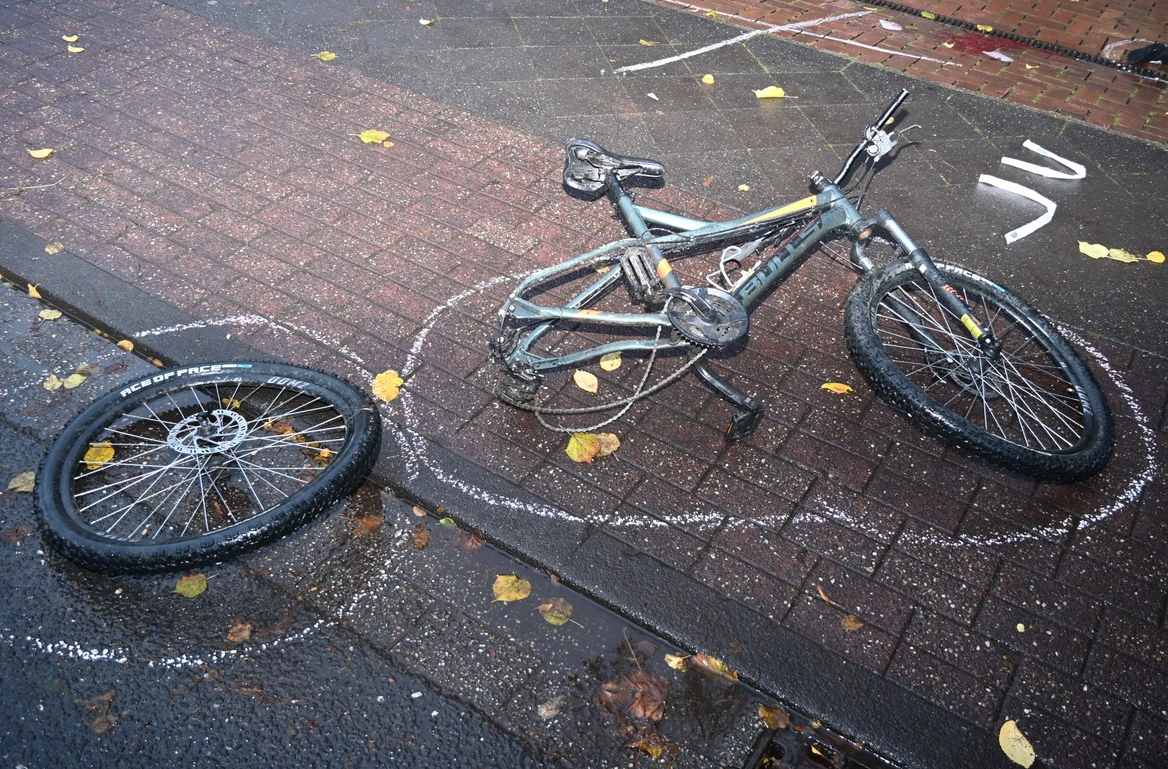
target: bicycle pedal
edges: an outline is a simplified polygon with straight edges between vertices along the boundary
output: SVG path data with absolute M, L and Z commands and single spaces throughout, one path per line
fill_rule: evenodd
M 732 415 L 731 422 L 724 437 L 727 442 L 733 442 L 749 436 L 759 427 L 764 410 L 760 407 L 755 410 L 745 410 L 739 411 Z
M 642 303 L 646 303 L 656 300 L 664 294 L 664 285 L 658 276 L 647 251 L 643 248 L 630 248 L 623 253 L 620 259 L 621 268 L 628 281 L 634 300 Z

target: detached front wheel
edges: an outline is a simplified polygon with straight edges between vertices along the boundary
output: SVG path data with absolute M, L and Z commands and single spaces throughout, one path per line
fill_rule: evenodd
M 870 271 L 857 283 L 848 299 L 845 316 L 846 338 L 857 365 L 885 400 L 911 417 L 928 432 L 1003 467 L 1041 479 L 1060 481 L 1082 480 L 1100 471 L 1113 453 L 1114 425 L 1108 406 L 1092 374 L 1061 334 L 1026 302 L 990 280 L 954 265 L 937 264 L 949 285 L 959 293 L 981 323 L 989 326 L 1002 348 L 993 354 L 976 343 L 959 319 L 937 298 L 936 291 L 910 263 L 891 263 Z
M 369 398 L 344 381 L 317 371 L 273 363 L 216 363 L 162 371 L 108 393 L 72 420 L 51 445 L 38 474 L 36 500 L 46 538 L 68 558 L 95 570 L 113 573 L 139 573 L 178 570 L 218 561 L 249 551 L 298 527 L 353 490 L 369 472 L 380 447 L 380 417 Z

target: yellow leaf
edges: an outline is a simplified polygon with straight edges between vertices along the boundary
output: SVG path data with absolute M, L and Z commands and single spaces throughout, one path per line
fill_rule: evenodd
M 596 435 L 589 433 L 573 433 L 565 450 L 568 455 L 573 461 L 581 463 L 589 463 L 600 454 L 601 444 L 599 439 Z
M 750 190 L 750 189 L 749 185 L 744 184 L 740 184 L 737 188 L 739 192 L 746 192 Z
M 495 601 L 504 602 L 510 602 L 524 599 L 531 593 L 531 583 L 527 580 L 520 578 L 516 575 L 500 575 L 495 579 L 492 589 Z
M 389 137 L 389 133 L 384 131 L 371 129 L 362 132 L 358 137 L 364 142 L 370 144 L 384 144 Z
M 852 632 L 856 631 L 864 627 L 865 623 L 857 616 L 853 614 L 846 614 L 842 621 L 843 626 L 847 631 Z
M 73 43 L 78 42 L 79 36 L 75 34 L 71 35 L 66 35 L 61 38 L 64 42 Z
M 686 655 L 679 655 L 668 653 L 664 656 L 665 662 L 670 668 L 681 671 L 687 670 L 688 664 Z
M 46 309 L 41 311 L 37 316 L 44 320 L 55 320 L 60 318 L 63 314 L 61 311 L 53 309 Z
M 593 374 L 587 371 L 581 370 L 576 370 L 573 374 L 573 379 L 577 387 L 587 392 L 594 394 L 598 392 L 599 384 L 597 377 Z
M 1035 751 L 1027 739 L 1018 728 L 1015 721 L 1009 720 L 1004 723 L 999 732 L 999 745 L 1007 757 L 1012 761 L 1024 767 L 1030 767 L 1036 759 Z
M 193 598 L 203 593 L 207 587 L 207 577 L 203 574 L 199 573 L 185 576 L 176 583 L 175 592 L 187 598 Z
M 977 30 L 986 33 L 992 32 L 994 28 L 989 25 L 982 25 L 977 25 Z
M 1108 248 L 1100 244 L 1090 244 L 1083 241 L 1078 241 L 1080 253 L 1096 259 L 1106 257 L 1108 253 Z
M 1138 261 L 1139 257 L 1123 249 L 1112 248 L 1108 250 L 1107 257 L 1125 263 L 1130 263 Z
M 620 352 L 613 352 L 600 357 L 599 364 L 602 370 L 607 371 L 611 371 L 615 370 L 621 366 L 622 360 Z
M 29 283 L 28 286 L 28 293 L 30 297 L 39 299 L 42 298 L 38 290 L 36 285 Z
M 769 87 L 759 90 L 755 90 L 754 93 L 758 99 L 775 98 L 781 98 L 786 97 L 785 89 L 775 86 L 767 86 Z
M 643 46 L 651 46 L 655 45 L 655 42 L 649 41 L 640 38 L 639 43 Z
M 952 42 L 945 41 L 947 42 L 942 42 L 942 46 L 949 49 L 953 48 L 955 44 Z
M 86 464 L 86 469 L 90 471 L 98 469 L 103 465 L 109 462 L 115 456 L 115 450 L 111 443 L 107 442 L 92 443 L 82 459 Z
M 605 457 L 614 453 L 620 448 L 621 443 L 619 439 L 615 434 L 609 433 L 600 433 L 595 435 L 599 443 L 599 450 L 597 454 L 597 458 Z
M 790 723 L 790 717 L 786 710 L 778 705 L 770 707 L 760 704 L 757 712 L 768 728 L 777 730 L 786 728 Z
M 1152 251 L 1146 255 L 1146 260 L 1156 263 L 1163 263 L 1165 260 L 1165 256 L 1162 252 L 1158 251 Z
M 35 150 L 29 149 L 27 153 L 35 159 L 45 159 L 52 155 L 55 151 L 51 148 L 44 148 Z
M 387 370 L 376 376 L 372 384 L 372 391 L 374 395 L 382 401 L 389 402 L 398 397 L 400 388 L 404 381 L 396 371 L 392 370 Z
M 122 340 L 117 343 L 117 347 L 127 352 L 131 352 L 134 348 L 134 343 L 130 340 Z
M 79 53 L 84 52 L 85 49 L 86 48 L 72 45 L 68 45 L 67 50 L 71 53 Z
M 690 664 L 703 673 L 731 681 L 738 681 L 737 673 L 731 670 L 721 661 L 708 655 L 699 653 L 694 655 L 690 659 Z
M 922 17 L 931 20 L 937 19 L 937 15 L 934 13 L 926 11 L 922 11 L 920 14 Z
M 564 598 L 556 597 L 545 602 L 538 607 L 539 612 L 548 623 L 556 626 L 560 626 L 566 623 L 570 620 L 573 610 L 571 605 Z
M 74 389 L 84 383 L 87 378 L 86 375 L 78 373 L 74 373 L 61 380 L 62 386 L 68 390 Z
M 337 54 L 329 51 L 322 51 L 315 56 L 322 61 L 331 61 L 337 58 Z
M 10 480 L 7 487 L 11 491 L 28 493 L 33 491 L 35 484 L 35 471 L 25 471 L 17 475 Z
M 42 384 L 43 388 L 49 391 L 55 391 L 61 389 L 62 386 L 62 382 L 55 374 L 51 374 L 47 380 Z
M 54 242 L 45 246 L 45 252 L 51 255 L 58 253 L 64 249 L 64 245 L 59 242 Z
M 1035 65 L 1027 64 L 1025 66 L 1027 70 L 1031 70 L 1038 69 L 1040 65 L 1033 64 Z
M 711 74 L 706 74 L 700 79 L 704 84 L 711 85 L 715 83 L 715 77 Z
M 845 394 L 853 391 L 852 387 L 844 383 L 834 382 L 828 382 L 821 385 L 821 389 L 825 389 L 838 394 Z
M 704 13 L 704 15 L 713 18 L 717 18 L 718 14 L 716 10 L 709 10 Z
M 427 19 L 423 18 L 419 20 L 419 24 L 423 26 L 430 26 L 434 23 L 434 19 Z

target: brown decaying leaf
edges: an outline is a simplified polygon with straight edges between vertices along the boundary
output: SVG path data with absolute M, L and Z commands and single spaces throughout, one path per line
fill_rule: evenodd
M 427 527 L 423 524 L 417 525 L 413 534 L 411 542 L 413 549 L 420 550 L 424 549 L 430 544 L 430 533 Z
M 382 523 L 382 517 L 375 515 L 369 515 L 354 519 L 354 536 L 370 536 L 375 534 L 380 530 Z
M 32 492 L 35 486 L 35 471 L 24 471 L 13 477 L 9 482 L 7 488 L 12 491 L 26 493 Z
M 602 685 L 599 694 L 600 703 L 608 710 L 619 716 L 627 716 L 633 719 L 647 721 L 654 723 L 660 722 L 664 715 L 665 697 L 669 684 L 664 678 L 639 670 Z
M 538 610 L 545 620 L 550 624 L 557 626 L 563 625 L 569 621 L 572 615 L 573 609 L 569 602 L 561 597 L 555 597 L 546 601 L 539 606 Z
M 866 625 L 857 615 L 851 614 L 846 614 L 842 620 L 843 627 L 849 632 L 853 632 L 862 628 Z
M 731 670 L 720 660 L 705 654 L 698 653 L 690 657 L 690 664 L 696 669 L 706 674 L 728 681 L 737 681 L 738 678 L 737 673 Z
M 18 545 L 25 538 L 33 533 L 33 527 L 26 525 L 16 525 L 8 528 L 0 532 L 0 544 L 11 545 Z
M 790 722 L 789 714 L 782 707 L 777 705 L 772 708 L 765 705 L 760 704 L 758 708 L 758 714 L 769 729 L 777 730 L 786 728 Z
M 253 629 L 253 625 L 245 623 L 240 620 L 236 621 L 227 633 L 227 641 L 235 645 L 244 642 L 250 639 Z
M 102 734 L 110 730 L 116 725 L 117 717 L 109 712 L 111 704 L 116 695 L 116 690 L 111 690 L 103 694 L 84 700 L 74 700 L 85 708 L 86 715 L 93 718 L 87 725 L 94 734 Z

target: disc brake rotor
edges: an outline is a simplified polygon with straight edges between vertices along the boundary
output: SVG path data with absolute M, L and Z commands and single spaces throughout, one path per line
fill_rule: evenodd
M 184 419 L 171 429 L 167 438 L 167 445 L 176 452 L 187 455 L 203 455 L 224 452 L 236 446 L 244 440 L 247 434 L 247 423 L 245 418 L 236 412 L 226 409 L 216 409 L 195 414 Z

